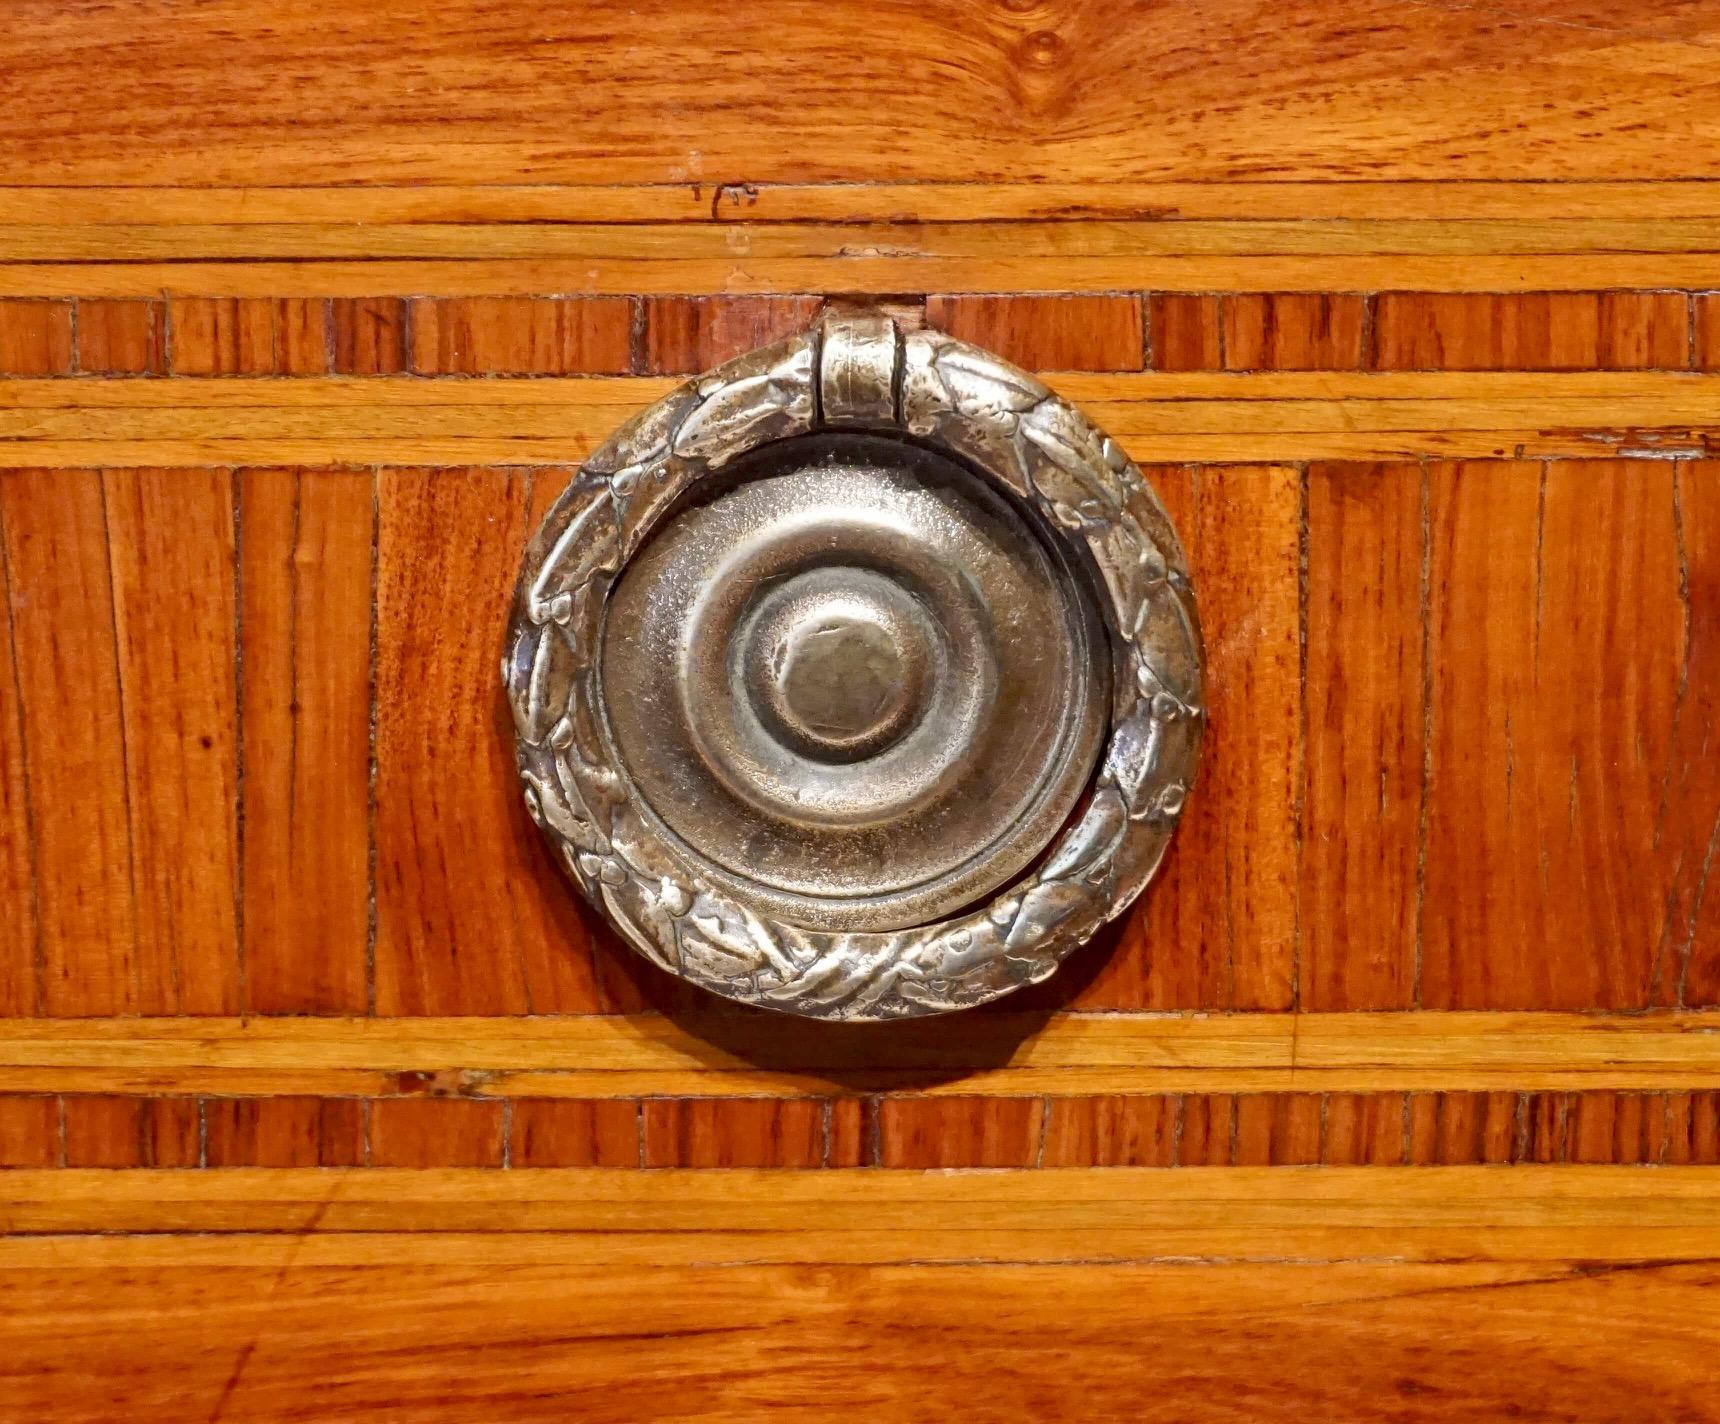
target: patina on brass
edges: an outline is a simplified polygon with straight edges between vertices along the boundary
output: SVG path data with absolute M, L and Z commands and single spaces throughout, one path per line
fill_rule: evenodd
M 727 997 L 820 1018 L 880 1020 L 966 1008 L 1040 979 L 1135 896 L 1155 871 L 1192 781 L 1202 722 L 1199 630 L 1183 557 L 1162 507 L 1123 453 L 1066 402 L 999 359 L 932 331 L 901 331 L 881 313 L 839 313 L 797 339 L 747 355 L 687 384 L 629 422 L 587 464 L 528 548 L 504 668 L 529 806 L 581 888 L 652 962 Z

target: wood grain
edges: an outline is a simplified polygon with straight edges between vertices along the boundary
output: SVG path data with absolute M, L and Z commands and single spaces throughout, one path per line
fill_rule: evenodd
M 446 1101 L 461 1085 L 447 1077 L 401 1074 L 394 1097 L 0 1096 L 0 1166 L 369 1166 L 372 1117 L 384 1117 L 389 1161 L 421 1168 L 463 1163 L 495 1168 L 598 1167 L 613 1168 L 859 1167 L 928 1168 L 1195 1166 L 1554 1164 L 1720 1165 L 1720 1092 L 1302 1092 L 1288 1079 L 1282 1092 L 1144 1094 L 843 1098 L 505 1099 L 500 1105 L 505 1147 L 494 1152 L 494 1114 L 398 1105 Z M 65 1123 L 72 1122 L 84 1144 L 67 1158 Z M 166 1155 L 153 1144 L 164 1131 L 178 1147 Z
M 204 1129 L 204 1160 L 209 1167 L 353 1167 L 368 1163 L 368 1104 L 351 1099 L 278 1096 L 266 1098 L 206 1100 L 202 1105 Z
M 1172 372 L 1217 370 L 1225 368 L 1220 296 L 1207 294 L 1195 295 L 1159 292 L 1150 296 L 1148 304 L 1148 367 L 1159 371 Z
M 369 1108 L 369 1161 L 383 1168 L 498 1167 L 505 1161 L 506 1113 L 502 1103 L 419 1096 L 376 1101 Z
M 41 1012 L 43 987 L 39 958 L 40 938 L 35 836 L 32 801 L 23 737 L 24 715 L 21 664 L 14 628 L 9 560 L 4 519 L 5 476 L 0 475 L 0 596 L 5 614 L 0 619 L 0 904 L 9 908 L 0 924 L 0 1012 L 13 1017 Z
M 956 4 L 893 7 L 885 16 L 842 5 L 812 13 L 780 2 L 750 7 L 725 26 L 724 47 L 753 59 L 746 73 L 713 70 L 701 12 L 676 3 L 642 16 L 600 4 L 547 31 L 540 16 L 483 0 L 461 0 L 430 15 L 380 8 L 330 34 L 313 6 L 268 11 L 230 0 L 183 19 L 161 3 L 123 17 L 30 4 L 0 51 L 13 82 L 0 176 L 10 183 L 314 183 L 531 180 L 649 182 L 1008 178 L 1083 183 L 1152 178 L 1659 178 L 1709 176 L 1706 48 L 1717 24 L 1701 4 L 1636 0 L 1623 10 L 1573 2 L 1519 16 L 1413 7 L 1383 16 L 1361 4 L 1063 5 L 1047 12 L 997 8 L 976 19 Z M 90 51 L 101 54 L 102 112 L 74 120 L 65 98 L 90 80 Z M 931 54 L 957 57 L 925 85 L 902 84 Z M 1512 102 L 1523 92 L 1547 96 L 1534 110 Z
M 1100 1166 L 1137 1166 L 1168 1167 L 1176 1164 L 1182 1131 L 1182 1101 L 1164 1095 L 1131 1097 L 1112 1095 L 1103 1097 L 1047 1100 L 1042 1109 L 1045 1115 L 1043 1148 L 1039 1165 L 1046 1167 Z
M 466 281 L 492 293 L 508 275 L 533 270 L 581 275 L 536 291 L 672 293 L 668 277 L 727 271 L 688 290 L 737 295 L 763 284 L 777 291 L 792 272 L 804 274 L 803 292 L 844 291 L 834 274 L 860 274 L 863 291 L 886 272 L 931 277 L 975 263 L 971 277 L 903 283 L 899 291 L 1031 292 L 1023 259 L 1040 261 L 1049 277 L 1035 285 L 1050 293 L 1092 291 L 1100 273 L 1114 274 L 1109 290 L 1199 291 L 1189 279 L 1202 272 L 1209 291 L 1349 293 L 1379 289 L 1449 291 L 1534 293 L 1536 277 L 1554 273 L 1548 291 L 1641 287 L 1612 274 L 1663 259 L 1676 287 L 1704 287 L 1692 274 L 1712 270 L 1720 228 L 1714 217 L 1643 219 L 1564 217 L 1518 220 L 1291 216 L 1210 219 L 1166 213 L 1090 216 L 1077 223 L 990 217 L 972 211 L 926 222 L 905 215 L 894 220 L 730 221 L 720 207 L 711 221 L 635 221 L 598 207 L 557 219 L 518 221 L 353 221 L 337 196 L 297 222 L 0 221 L 0 258 L 10 275 L 8 296 L 54 297 L 57 274 L 81 265 L 94 278 L 82 295 L 106 295 L 121 263 L 181 272 L 172 294 L 201 297 L 254 297 L 249 265 L 298 266 L 303 272 L 352 273 L 363 260 L 377 265 L 373 295 L 393 294 L 401 271 L 447 269 L 457 274 L 447 289 L 466 297 Z M 44 266 L 48 290 L 23 276 L 27 265 Z M 221 261 L 242 267 L 223 282 L 209 271 Z M 1463 277 L 1457 259 L 1477 260 L 1480 272 Z M 1275 283 L 1244 275 L 1251 260 Z M 1380 281 L 1390 259 L 1403 276 Z M 1323 282 L 1284 280 L 1294 274 L 1324 276 Z M 1339 278 L 1340 261 L 1351 262 L 1349 279 Z
M 101 1095 L 64 1099 L 61 1110 L 61 1142 L 65 1166 L 72 1168 L 181 1168 L 198 1166 L 201 1158 L 201 1126 L 199 1105 L 195 1100 L 167 1098 L 146 1099 Z
M 359 376 L 396 374 L 407 370 L 408 309 L 404 300 L 391 297 L 350 297 L 330 299 L 329 324 L 332 336 L 330 368 L 334 374 Z
M 1025 219 L 1077 229 L 1096 221 L 1305 220 L 1315 232 L 1326 219 L 1359 219 L 1465 223 L 1489 219 L 1541 224 L 1544 232 L 1569 244 L 1601 232 L 1650 234 L 1669 219 L 1720 218 L 1720 182 L 1710 179 L 1583 181 L 1525 176 L 1508 180 L 1195 180 L 993 180 L 913 181 L 590 183 L 503 181 L 488 173 L 480 182 L 456 183 L 413 180 L 340 186 L 126 183 L 122 185 L 0 184 L 0 226 L 55 224 L 135 226 L 144 214 L 155 227 L 432 224 L 671 223 L 944 223 Z
M 1271 1095 L 1245 1094 L 1236 1097 L 1231 1162 L 1244 1167 L 1315 1165 L 1321 1160 L 1323 1101 L 1318 1094 L 1288 1093 Z
M 1668 1137 L 1666 1160 L 1669 1165 L 1683 1165 L 1710 1160 L 1720 1161 L 1720 1093 L 1696 1094 L 1674 1092 L 1668 1095 L 1667 1131 Z
M 1666 1159 L 1668 1126 L 1664 1098 L 1604 1094 L 1576 1096 L 1569 1104 L 1568 1113 L 1572 1126 L 1572 1144 L 1567 1160 L 1580 1163 L 1660 1163 Z
M 1548 465 L 1490 462 L 1420 472 L 1400 465 L 1151 470 L 1189 539 L 1216 677 L 1208 766 L 1160 886 L 1069 987 L 1088 1008 L 1280 1008 L 1303 982 L 1309 1008 L 1616 1007 L 1715 1002 L 1707 879 L 1720 800 L 1711 751 L 1714 466 L 1663 461 Z M 667 987 L 585 918 L 507 785 L 506 740 L 492 666 L 517 547 L 567 469 L 388 470 L 376 476 L 377 592 L 371 600 L 371 475 L 279 469 L 12 474 L 4 485 L 19 760 L 10 774 L 8 882 L 26 890 L 4 975 L 14 1011 L 156 1010 L 233 1011 L 242 993 L 234 924 L 258 977 L 245 1002 L 267 1011 L 354 1012 L 370 1003 L 370 626 L 376 627 L 377 1007 L 385 1012 L 569 1012 L 668 1005 Z M 1163 409 L 1239 381 L 1261 396 L 1318 409 L 1318 392 L 1351 382 L 1424 383 L 1429 377 L 1309 374 L 1068 377 L 1097 383 L 1174 382 Z M 473 392 L 478 412 L 533 411 L 550 381 L 520 382 L 522 405 L 491 404 L 495 382 L 266 382 L 288 412 L 354 384 L 385 387 L 402 416 L 443 385 Z M 155 414 L 181 381 L 13 382 L 24 401 L 70 387 L 80 411 Z M 26 798 L 88 757 L 111 759 L 114 801 Z M 92 734 L 62 711 L 88 678 L 112 679 Z M 212 411 L 255 419 L 243 381 L 207 381 Z M 509 928 L 466 885 L 510 883 Z M 64 982 L 100 970 L 94 943 L 124 970 L 109 988 Z M 1555 907 L 1542 888 L 1542 857 L 1558 852 L 1565 884 Z M 1441 376 L 1443 382 L 1580 382 L 1590 376 Z M 1473 874 L 1471 826 L 1493 837 L 1484 876 Z M 1556 961 L 1537 950 L 1543 914 L 1561 937 Z M 1620 374 L 1592 378 L 1647 385 L 1700 378 Z M 64 875 L 56 855 L 102 867 Z M 1591 704 L 1597 669 L 1613 703 Z M 493 971 L 498 943 L 515 967 Z
M 803 1168 L 821 1165 L 825 1154 L 823 1104 L 813 1100 L 792 1098 L 775 1100 L 649 1100 L 642 1105 L 642 1165 L 654 1168 Z
M 520 472 L 473 470 L 438 474 L 390 470 L 379 475 L 376 628 L 376 1008 L 386 1013 L 581 1012 L 598 1008 L 587 929 L 513 786 L 517 778 L 496 671 L 518 553 L 527 537 L 531 479 Z M 477 757 L 477 795 L 450 768 L 473 765 Z M 509 946 L 504 964 L 494 958 L 498 938 Z
M 70 374 L 72 367 L 72 306 L 66 301 L 0 300 L 0 376 L 45 376 Z
M 876 1166 L 878 1150 L 877 1099 L 836 1098 L 826 1101 L 827 1130 L 826 1134 L 825 1165 L 829 1167 Z
M 150 1018 L 0 1021 L 0 1092 L 13 1093 L 115 1091 L 150 1094 L 378 1096 L 430 1091 L 480 1097 L 603 1099 L 650 1097 L 865 1095 L 895 1087 L 931 1097 L 1324 1091 L 1328 1092 L 1720 1089 L 1720 1016 L 1713 1012 L 1616 1015 L 1499 1012 L 1135 1014 L 985 1012 L 879 1036 L 783 1022 L 762 1035 L 756 1018 L 709 1011 L 700 1014 L 503 1018 Z
M 0 1266 L 113 1259 L 91 1235 L 117 1233 L 194 1238 L 162 1242 L 153 1259 L 219 1262 L 194 1236 L 227 1234 L 229 1262 L 273 1241 L 294 1250 L 301 1264 L 531 1261 L 588 1265 L 724 1265 L 754 1263 L 1150 1261 L 1177 1259 L 1652 1262 L 1706 1260 L 1720 1239 L 1712 1208 L 1720 1167 L 1455 1167 L 1400 1170 L 1360 1167 L 1117 1168 L 966 1171 L 725 1169 L 499 1171 L 480 1168 L 389 1168 L 239 1169 L 200 1172 L 21 1169 L 0 1174 L 0 1223 L 14 1240 L 0 1240 Z M 405 1155 L 417 1155 L 433 1133 L 483 1125 L 471 1143 L 496 1156 L 500 1105 L 420 1099 L 381 1104 L 373 1115 L 373 1154 L 380 1160 L 381 1107 L 400 1112 Z
M 1376 369 L 1505 370 L 1684 369 L 1691 365 L 1689 297 L 1677 292 L 1627 292 L 1497 295 L 1447 295 L 1385 292 L 1378 297 L 1373 329 L 1373 364 Z
M 243 862 L 240 889 L 247 1007 L 263 1012 L 362 1012 L 370 1002 L 366 956 L 356 949 L 368 943 L 371 892 L 369 806 L 374 482 L 366 473 L 336 471 L 251 469 L 239 474 L 241 692 Z
M 64 1166 L 61 1133 L 61 1099 L 48 1095 L 29 1096 L 0 1096 L 0 1168 Z
M 0 297 L 227 298 L 360 299 L 435 291 L 450 299 L 525 297 L 545 293 L 612 298 L 633 295 L 789 295 L 820 291 L 884 299 L 906 293 L 1113 293 L 1149 289 L 1177 293 L 1413 290 L 1417 292 L 1530 293 L 1657 287 L 1702 291 L 1720 284 L 1720 243 L 1704 235 L 1700 251 L 1470 255 L 1462 242 L 1453 255 L 1345 255 L 1353 243 L 1315 241 L 1335 254 L 1259 255 L 1247 248 L 1236 255 L 1162 255 L 1156 243 L 1131 241 L 1119 252 L 1018 254 L 1035 246 L 1035 224 L 1001 225 L 990 232 L 893 254 L 895 228 L 810 229 L 799 250 L 737 259 L 729 239 L 708 256 L 659 255 L 686 246 L 686 228 L 668 229 L 654 245 L 603 227 L 573 246 L 583 256 L 391 259 L 0 261 Z M 463 250 L 470 242 L 463 230 L 450 240 Z M 164 235 L 163 249 L 177 247 L 177 233 Z M 1593 240 L 1604 245 L 1615 239 L 1609 231 Z
M 543 1100 L 515 1101 L 509 1119 L 509 1165 L 515 1168 L 564 1167 L 644 1167 L 644 1128 L 641 1103 L 624 1100 Z
M 1414 1165 L 1500 1164 L 1516 1160 L 1525 1149 L 1525 1100 L 1518 1094 L 1496 1092 L 1492 1093 L 1445 1093 L 1412 1097 L 1408 1116 L 1409 1160 Z
M 878 1105 L 880 1165 L 889 1168 L 929 1168 L 952 1167 L 1020 1168 L 1040 1165 L 1045 1127 L 1045 1104 L 1040 1098 L 917 1098 L 889 1097 Z
M 1295 996 L 1297 824 L 1301 704 L 1298 586 L 1302 488 L 1295 469 L 1226 467 L 1163 472 L 1158 485 L 1184 538 L 1200 595 L 1210 693 L 1201 778 L 1162 872 L 1161 887 L 1126 924 L 1120 945 L 1077 1002 L 1084 1008 L 1289 1008 Z
M 1145 337 L 1141 298 L 1134 296 L 930 296 L 926 301 L 926 321 L 931 327 L 994 352 L 1009 360 L 1048 370 L 1130 371 L 1142 369 Z
M 169 335 L 166 303 L 146 300 L 80 300 L 74 304 L 76 335 L 75 368 L 81 373 L 95 375 L 165 375 L 168 370 Z
M 328 303 L 315 298 L 230 298 L 198 297 L 173 299 L 168 305 L 170 368 L 178 376 L 220 376 L 317 375 L 328 373 L 330 340 Z
M 414 298 L 408 305 L 410 370 L 420 374 L 515 374 L 519 375 L 624 374 L 632 367 L 633 303 L 612 298 L 539 300 L 494 297 L 486 298 Z
M 1382 1093 L 1378 1094 L 1327 1094 L 1321 1102 L 1320 1162 L 1330 1165 L 1400 1166 L 1409 1152 L 1409 1107 L 1420 1095 Z
M 1234 1095 L 1224 1094 L 1198 1098 L 1186 1098 L 1182 1104 L 1181 1131 L 1177 1147 L 1178 1165 L 1226 1167 L 1231 1162 L 1236 1140 L 1236 1107 Z
M 1630 471 L 1564 464 L 1437 467 L 1430 472 L 1431 697 L 1425 895 L 1421 917 L 1421 1002 L 1428 1007 L 1640 1007 L 1649 1001 L 1655 954 L 1663 933 L 1668 865 L 1654 850 L 1685 651 L 1685 610 L 1670 466 L 1663 463 Z
M 1058 389 L 1085 408 L 1138 462 L 1281 462 L 1511 456 L 1700 456 L 1720 443 L 1720 377 L 1667 372 L 1549 373 L 1136 372 L 1058 376 Z M 662 396 L 674 384 L 663 378 L 570 378 L 507 381 L 298 379 L 0 380 L 0 454 L 18 466 L 77 466 L 374 464 L 532 466 L 577 461 L 590 453 L 628 413 Z
M 657 297 L 645 299 L 640 312 L 643 348 L 635 369 L 654 375 L 688 375 L 702 371 L 759 346 L 794 335 L 813 323 L 824 303 L 816 296 L 768 296 L 747 298 Z
M 241 967 L 237 950 L 237 661 L 235 493 L 230 473 L 210 470 L 104 471 L 104 523 L 111 573 L 127 811 L 131 833 L 130 879 L 135 900 L 138 1009 L 149 1012 L 230 1013 L 239 1007 Z
M 1705 371 L 1720 369 L 1720 301 L 1710 294 L 1694 296 L 1692 321 L 1693 365 L 1695 369 Z
M 1681 584 L 1687 652 L 1676 708 L 1674 770 L 1668 789 L 1662 835 L 1677 857 L 1663 940 L 1657 951 L 1654 991 L 1656 1002 L 1720 1003 L 1720 893 L 1708 894 L 1709 878 L 1720 842 L 1720 802 L 1720 633 L 1720 466 L 1708 462 L 1680 467 L 1675 478 Z
M 0 1273 L 0 1381 L 19 1409 L 73 1423 L 111 1419 L 111 1389 L 122 1384 L 134 1416 L 289 1420 L 312 1406 L 325 1418 L 407 1411 L 420 1417 L 509 1423 L 577 1418 L 607 1424 L 654 1418 L 827 1420 L 834 1390 L 846 1415 L 867 1421 L 931 1417 L 1003 1422 L 1021 1417 L 1150 1420 L 1305 1419 L 1312 1378 L 1323 1418 L 1348 1424 L 1390 1417 L 1413 1424 L 1466 1417 L 1629 1424 L 1645 1415 L 1707 1421 L 1716 1415 L 1704 1383 L 1713 1347 L 1714 1268 L 1703 1263 L 1608 1270 L 1569 1264 L 1166 1265 L 1111 1267 L 740 1267 L 714 1272 L 643 1267 L 582 1269 L 529 1261 L 485 1268 L 417 1263 L 355 1270 L 299 1262 L 283 1272 L 262 1253 L 203 1267 L 152 1263 L 149 1243 L 112 1243 L 109 1263 L 45 1266 Z M 1078 1415 L 1069 1413 L 1068 1381 L 1080 1380 Z
M 1407 1008 L 1417 1001 L 1418 936 L 1415 912 L 1421 893 L 1428 666 L 1424 644 L 1424 478 L 1419 466 L 1313 465 L 1307 471 L 1303 671 L 1307 717 L 1299 827 L 1298 912 L 1301 1003 L 1311 1010 Z
M 36 936 L 30 946 L 40 1003 L 47 1013 L 66 1015 L 134 1012 L 163 1001 L 159 983 L 145 983 L 139 956 L 129 788 L 113 584 L 108 553 L 102 477 L 98 471 L 7 470 L 0 474 L 0 521 L 6 541 L 14 684 L 17 690 L 26 776 L 42 788 L 75 788 L 77 794 L 31 796 L 28 812 L 30 862 L 7 873 L 8 884 L 30 883 Z M 20 856 L 27 846 L 8 837 L 8 854 Z M 14 954 L 28 942 L 9 938 Z
M 1238 371 L 1261 370 L 1356 369 L 1363 365 L 1370 336 L 1370 302 L 1355 294 L 1288 293 L 1284 294 L 1239 294 L 1220 298 L 1221 342 L 1224 369 Z

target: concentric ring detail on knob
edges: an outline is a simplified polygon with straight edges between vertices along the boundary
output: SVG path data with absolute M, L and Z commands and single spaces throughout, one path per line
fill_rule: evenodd
M 609 719 L 620 763 L 648 807 L 734 888 L 811 928 L 901 930 L 998 888 L 1042 850 L 1093 775 L 1111 674 L 1093 598 L 1010 503 L 944 455 L 870 435 L 840 432 L 779 443 L 730 471 L 730 490 L 670 517 L 624 569 L 607 602 L 599 696 L 618 713 Z
M 778 743 L 813 761 L 842 763 L 868 759 L 896 743 L 925 713 L 934 668 L 935 634 L 923 609 L 897 584 L 867 569 L 842 567 L 806 570 L 764 597 L 735 644 L 733 680 L 753 712 Z

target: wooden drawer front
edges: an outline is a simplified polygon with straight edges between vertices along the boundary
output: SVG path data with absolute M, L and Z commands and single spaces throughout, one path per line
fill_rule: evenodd
M 458 0 L 433 14 L 152 0 L 128 14 L 29 2 L 0 50 L 0 912 L 0 1396 L 33 1418 L 175 1417 L 782 1418 L 1104 1418 L 1711 1418 L 1720 1098 L 1720 262 L 1713 64 L 1720 10 L 1699 0 L 1386 10 L 1340 1 L 743 6 L 721 22 L 688 3 L 556 12 Z M 810 325 L 831 300 L 867 299 L 1037 370 L 1114 434 L 1163 497 L 1189 550 L 1206 636 L 1211 717 L 1197 785 L 1163 873 L 1132 911 L 1041 987 L 958 1017 L 866 1032 L 739 1011 L 645 966 L 571 890 L 521 803 L 496 661 L 524 540 L 582 462 L 621 420 L 697 370 Z
M 1074 1010 L 1630 1010 L 1708 1007 L 1720 992 L 1720 940 L 1701 894 L 1720 787 L 1711 772 L 1720 465 L 1697 456 L 1712 391 L 1687 337 L 1704 297 L 1662 293 L 1527 297 L 1390 294 L 1348 297 L 930 297 L 910 309 L 1031 362 L 1039 342 L 1142 462 L 1189 544 L 1210 648 L 1213 728 L 1198 795 L 1163 882 L 1114 937 L 1041 997 Z M 633 1012 L 681 1001 L 676 987 L 642 970 L 569 894 L 518 802 L 492 669 L 524 537 L 597 439 L 664 380 L 608 370 L 686 370 L 808 321 L 817 298 L 602 299 L 166 302 L 164 364 L 198 376 L 10 380 L 13 468 L 0 478 L 10 605 L 8 876 L 19 892 L 0 984 L 12 1015 L 307 1013 L 413 1015 Z M 1632 352 L 1642 370 L 1395 371 L 1382 359 L 1448 351 L 1503 365 L 1518 324 L 1534 327 L 1546 367 Z M 83 329 L 85 305 L 10 299 L 0 309 L 12 345 Z M 399 334 L 371 377 L 328 378 L 358 328 Z M 1683 420 L 1688 458 L 1627 448 L 1667 419 Z

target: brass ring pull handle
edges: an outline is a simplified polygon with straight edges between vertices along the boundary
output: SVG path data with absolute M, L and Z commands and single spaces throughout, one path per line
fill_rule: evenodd
M 876 1021 L 975 1006 L 1040 979 L 1138 894 L 1157 869 L 1193 778 L 1202 724 L 1201 647 L 1193 593 L 1177 538 L 1159 501 L 1117 445 L 1038 381 L 975 347 L 868 312 L 831 315 L 802 336 L 748 354 L 688 383 L 626 423 L 586 464 L 527 549 L 504 665 L 528 806 L 577 883 L 640 952 L 665 969 L 731 999 L 819 1018 Z

